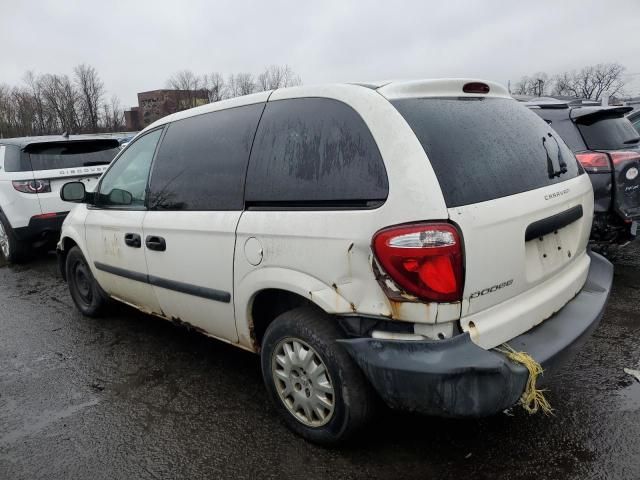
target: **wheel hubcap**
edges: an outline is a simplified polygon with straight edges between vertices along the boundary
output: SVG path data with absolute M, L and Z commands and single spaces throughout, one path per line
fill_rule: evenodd
M 77 293 L 80 298 L 84 303 L 89 304 L 91 303 L 92 295 L 91 282 L 91 278 L 86 264 L 82 262 L 78 262 L 75 266 L 73 271 L 74 275 L 74 281 Z
M 315 350 L 302 340 L 293 338 L 286 338 L 277 345 L 272 358 L 272 373 L 279 396 L 285 406 L 296 419 L 307 426 L 319 427 L 324 425 L 330 421 L 334 413 L 335 399 L 334 390 L 331 379 L 324 363 Z
M 0 223 L 0 250 L 5 258 L 8 258 L 10 253 L 9 244 L 9 240 L 8 235 L 1 221 Z

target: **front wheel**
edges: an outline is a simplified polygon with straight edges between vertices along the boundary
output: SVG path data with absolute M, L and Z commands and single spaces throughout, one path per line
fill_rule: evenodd
M 96 317 L 104 313 L 108 303 L 108 297 L 95 280 L 87 263 L 79 247 L 75 246 L 69 252 L 66 259 L 66 276 L 71 296 L 77 308 L 85 315 L 91 317 Z
M 269 325 L 262 342 L 261 361 L 264 381 L 272 399 L 288 427 L 296 433 L 313 442 L 328 445 L 344 441 L 364 426 L 373 413 L 375 398 L 371 388 L 361 371 L 348 354 L 336 341 L 344 336 L 329 315 L 311 308 L 299 308 L 282 314 Z

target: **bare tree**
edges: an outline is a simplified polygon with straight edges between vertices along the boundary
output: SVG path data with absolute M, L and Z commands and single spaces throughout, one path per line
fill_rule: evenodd
M 103 126 L 104 130 L 111 132 L 123 131 L 125 127 L 124 116 L 124 112 L 121 106 L 119 98 L 114 95 L 110 98 L 110 103 L 103 103 L 102 107 L 103 109 Z
M 52 115 L 56 120 L 56 126 L 61 132 L 66 131 L 70 133 L 79 131 L 78 93 L 70 79 L 67 75 L 46 74 L 41 77 L 42 94 Z
M 599 64 L 585 67 L 579 71 L 565 72 L 555 77 L 554 93 L 558 95 L 567 95 L 599 101 L 605 93 L 611 96 L 622 93 L 625 84 L 623 75 L 625 67 L 617 63 L 610 63 L 606 64 Z
M 216 102 L 222 100 L 225 96 L 225 83 L 223 75 L 217 72 L 214 72 L 209 75 L 205 75 L 203 76 L 205 88 L 208 94 L 209 102 Z
M 82 126 L 91 131 L 96 132 L 98 128 L 99 118 L 99 110 L 104 92 L 104 85 L 94 67 L 84 64 L 74 67 L 74 79 L 78 92 L 79 109 L 82 117 Z
M 233 98 L 234 97 L 250 94 L 256 92 L 256 86 L 253 75 L 252 73 L 244 73 L 230 74 L 227 83 L 227 89 L 229 97 Z
M 258 88 L 262 90 L 269 90 L 286 87 L 300 85 L 301 81 L 300 77 L 287 65 L 280 66 L 276 65 L 270 65 L 260 74 L 258 76 Z
M 167 83 L 169 88 L 180 91 L 178 109 L 185 109 L 197 106 L 198 93 L 205 88 L 203 79 L 196 75 L 190 70 L 181 70 L 170 77 Z
M 543 72 L 539 72 L 531 76 L 523 76 L 515 85 L 513 89 L 514 94 L 534 96 L 543 96 L 547 94 L 549 89 L 549 78 L 547 74 Z

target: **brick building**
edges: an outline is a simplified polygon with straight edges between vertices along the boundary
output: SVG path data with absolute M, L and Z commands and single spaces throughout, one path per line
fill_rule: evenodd
M 125 117 L 126 129 L 129 131 L 136 131 L 144 128 L 160 118 L 178 111 L 209 103 L 207 91 L 203 90 L 194 91 L 186 90 L 174 90 L 165 89 L 137 93 L 138 105 L 125 112 Z

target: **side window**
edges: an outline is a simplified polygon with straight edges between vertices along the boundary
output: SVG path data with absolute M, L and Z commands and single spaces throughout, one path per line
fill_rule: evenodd
M 27 155 L 22 153 L 21 149 L 17 146 L 13 145 L 7 145 L 4 147 L 4 170 L 8 172 L 12 172 L 31 171 L 31 166 Z
M 128 147 L 105 174 L 101 181 L 96 203 L 98 206 L 113 207 L 144 208 L 146 187 L 152 160 L 162 129 L 158 129 L 147 134 L 132 143 Z
M 363 208 L 377 206 L 388 197 L 388 179 L 382 158 L 370 131 L 360 116 L 349 106 L 336 100 L 321 98 L 301 98 L 268 102 L 259 126 L 253 148 L 247 178 L 245 198 L 248 206 L 286 208 L 290 207 Z
M 264 104 L 253 104 L 204 114 L 177 121 L 170 124 L 159 148 L 151 176 L 149 204 L 149 209 L 203 211 L 220 210 L 243 210 L 243 184 L 252 143 L 260 116 L 264 108 Z

